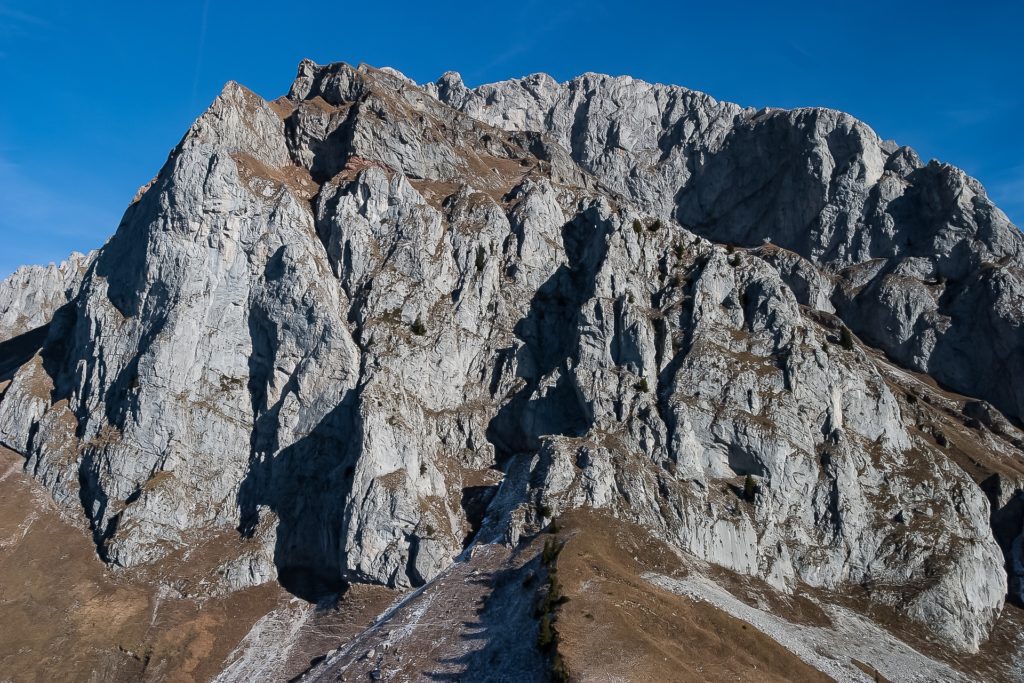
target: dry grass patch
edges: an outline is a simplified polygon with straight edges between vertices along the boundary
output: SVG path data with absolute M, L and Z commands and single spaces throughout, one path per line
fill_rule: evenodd
M 686 572 L 673 551 L 640 528 L 593 511 L 581 510 L 566 515 L 561 521 L 567 543 L 558 558 L 559 574 L 567 601 L 560 609 L 558 624 L 560 638 L 559 651 L 570 672 L 582 680 L 670 681 L 825 681 L 831 679 L 802 662 L 796 655 L 744 622 L 708 604 L 696 602 L 653 586 L 641 577 L 646 571 L 675 576 Z

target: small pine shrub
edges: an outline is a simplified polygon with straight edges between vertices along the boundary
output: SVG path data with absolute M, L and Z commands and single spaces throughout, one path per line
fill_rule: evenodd
M 535 615 L 540 617 L 537 639 L 538 648 L 545 653 L 549 666 L 551 680 L 568 682 L 570 678 L 568 670 L 558 651 L 560 639 L 555 623 L 558 617 L 557 608 L 568 601 L 568 597 L 563 594 L 557 571 L 556 559 L 563 546 L 555 538 L 548 538 L 545 543 L 541 558 L 544 565 L 547 569 L 547 588 L 536 607 Z
M 548 538 L 545 542 L 542 553 L 542 563 L 546 566 L 550 567 L 561 551 L 562 547 L 556 538 Z
M 561 656 L 556 652 L 551 656 L 550 668 L 551 680 L 555 683 L 568 683 L 571 679 L 567 666 Z
M 637 234 L 641 233 L 643 229 L 643 225 L 639 219 L 635 219 L 632 224 L 632 228 Z
M 549 589 L 546 602 L 549 611 L 564 604 L 569 601 L 568 597 L 563 594 L 562 590 L 562 586 L 558 578 L 556 566 L 552 565 L 549 570 Z M 558 548 L 560 553 L 561 547 Z
M 421 336 L 425 335 L 427 330 L 425 326 L 422 322 L 419 316 L 415 320 L 410 327 L 411 332 L 416 335 Z
M 733 254 L 735 249 L 734 250 L 734 246 L 731 244 L 727 244 L 725 248 L 727 254 Z
M 538 646 L 542 649 L 546 649 L 550 647 L 554 644 L 555 640 L 554 630 L 551 621 L 551 615 L 545 614 L 541 620 L 538 635 Z
M 639 381 L 634 384 L 634 389 L 638 392 L 643 393 L 647 393 L 649 390 L 649 386 L 646 377 L 642 377 Z
M 674 243 L 673 250 L 675 255 L 677 259 L 682 259 L 685 251 L 684 246 L 680 243 Z
M 753 478 L 750 474 L 747 474 L 744 480 L 743 494 L 745 499 L 749 501 L 753 501 L 756 494 L 756 484 Z
M 840 345 L 847 350 L 852 350 L 854 346 L 853 336 L 848 328 L 844 325 L 840 331 Z
M 427 536 L 432 538 L 435 534 L 435 529 L 431 524 L 427 524 L 425 528 Z
M 654 232 L 661 230 L 665 226 L 660 219 L 656 219 L 648 228 L 649 231 Z

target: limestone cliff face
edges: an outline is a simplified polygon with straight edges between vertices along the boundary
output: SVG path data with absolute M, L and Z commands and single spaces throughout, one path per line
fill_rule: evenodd
M 77 293 L 84 273 L 95 254 L 84 255 L 79 253 L 74 253 L 60 265 L 50 263 L 48 267 L 24 266 L 0 283 L 0 343 L 46 325 L 60 307 L 68 303 Z
M 2 321 L 53 316 L 35 354 L 0 375 L 0 441 L 28 456 L 28 467 L 72 516 L 85 514 L 103 559 L 122 567 L 156 562 L 174 550 L 230 528 L 254 539 L 252 552 L 225 560 L 213 591 L 232 590 L 296 572 L 323 581 L 362 581 L 409 587 L 433 579 L 470 543 L 514 542 L 572 507 L 597 506 L 652 530 L 675 548 L 790 590 L 804 584 L 837 590 L 856 583 L 879 603 L 899 608 L 957 649 L 976 650 L 1002 608 L 1020 518 L 1011 511 L 1022 490 L 1021 378 L 1021 237 L 973 180 L 952 167 L 921 164 L 912 151 L 882 142 L 864 124 L 830 110 L 751 111 L 681 88 L 589 75 L 559 85 L 544 75 L 468 90 L 453 73 L 422 89 L 391 70 L 303 62 L 289 95 L 270 103 L 232 83 L 193 126 L 57 310 L 10 296 Z M 35 275 L 28 288 L 56 301 L 66 280 Z M 925 372 L 975 401 L 936 389 L 912 371 Z M 989 512 L 1004 514 L 995 536 Z
M 1024 299 L 1024 238 L 987 196 L 978 182 L 955 167 L 933 161 L 924 165 L 912 149 L 881 140 L 867 125 L 844 113 L 828 109 L 762 110 L 743 109 L 683 88 L 589 74 L 560 85 L 542 74 L 467 90 L 456 73 L 446 75 L 427 88 L 444 101 L 478 119 L 511 130 L 541 130 L 553 136 L 585 170 L 650 211 L 677 219 L 687 229 L 716 241 L 755 248 L 768 241 L 813 262 L 830 278 L 817 286 L 821 301 L 812 301 L 796 286 L 802 304 L 838 308 L 853 330 L 906 366 L 929 374 L 955 390 L 986 399 L 1018 419 L 1024 416 L 1024 347 L 1021 324 Z

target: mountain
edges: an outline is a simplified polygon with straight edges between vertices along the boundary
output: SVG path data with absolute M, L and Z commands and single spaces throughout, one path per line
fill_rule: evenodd
M 228 655 L 211 646 L 200 659 L 224 680 L 285 679 L 303 671 L 290 653 L 311 647 L 309 624 L 334 610 L 364 627 L 323 648 L 305 677 L 633 680 L 773 677 L 778 680 L 1012 680 L 1024 674 L 1021 603 L 1024 572 L 1024 238 L 972 177 L 884 140 L 847 114 L 824 109 L 748 110 L 684 88 L 588 73 L 561 85 L 543 74 L 470 89 L 453 72 L 422 88 L 392 69 L 302 62 L 288 96 L 269 102 L 232 82 L 187 133 L 99 251 L 56 268 L 19 270 L 0 289 L 0 443 L 24 456 L 24 471 L 48 491 L 65 523 L 87 529 L 108 574 L 151 590 L 174 605 L 216 604 L 275 582 L 316 609 L 265 599 Z M 210 677 L 143 639 L 132 664 L 106 663 L 111 678 Z M 367 598 L 369 586 L 386 586 L 395 603 Z M 62 672 L 86 681 L 96 670 Z

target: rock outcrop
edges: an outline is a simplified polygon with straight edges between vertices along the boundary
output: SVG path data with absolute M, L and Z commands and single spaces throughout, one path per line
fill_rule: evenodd
M 559 85 L 543 74 L 467 90 L 457 74 L 448 73 L 428 88 L 439 98 L 478 119 L 512 130 L 541 130 L 553 136 L 585 170 L 655 214 L 675 217 L 684 227 L 717 242 L 756 247 L 768 241 L 817 264 L 835 280 L 824 290 L 854 331 L 908 367 L 928 373 L 954 390 L 984 398 L 1018 420 L 1024 418 L 1024 345 L 1021 314 L 1024 309 L 1024 238 L 974 180 L 955 167 L 933 161 L 925 165 L 912 149 L 881 140 L 867 125 L 844 113 L 825 109 L 745 110 L 684 88 L 588 74 Z M 802 304 L 820 305 L 804 297 Z
M 58 309 L 66 304 L 77 294 L 83 275 L 96 252 L 85 255 L 76 252 L 59 265 L 51 263 L 48 267 L 24 266 L 0 283 L 0 343 L 44 326 L 50 321 Z
M 232 82 L 195 123 L 65 299 L 47 307 L 20 297 L 3 315 L 53 317 L 32 355 L 0 379 L 0 442 L 27 455 L 27 466 L 71 516 L 84 514 L 103 559 L 117 566 L 141 566 L 226 529 L 252 538 L 254 551 L 226 560 L 211 591 L 228 591 L 278 578 L 302 594 L 346 580 L 415 587 L 441 574 L 470 543 L 516 543 L 568 509 L 591 505 L 641 525 L 681 552 L 766 581 L 782 591 L 859 585 L 875 603 L 900 610 L 956 650 L 977 650 L 1002 608 L 1007 589 L 1006 559 L 1021 542 L 994 537 L 990 517 L 1021 495 L 1023 409 L 1022 237 L 971 178 L 886 142 L 851 117 L 828 110 L 752 111 L 681 88 L 589 75 L 561 84 L 541 75 L 469 90 L 454 73 L 422 89 L 392 70 L 303 62 L 289 95 L 269 103 Z M 915 370 L 985 404 L 919 384 Z M 968 444 L 982 444 L 984 464 L 972 469 Z M 980 484 L 997 472 L 1003 477 L 996 493 Z M 1010 510 L 999 528 L 1021 528 Z

